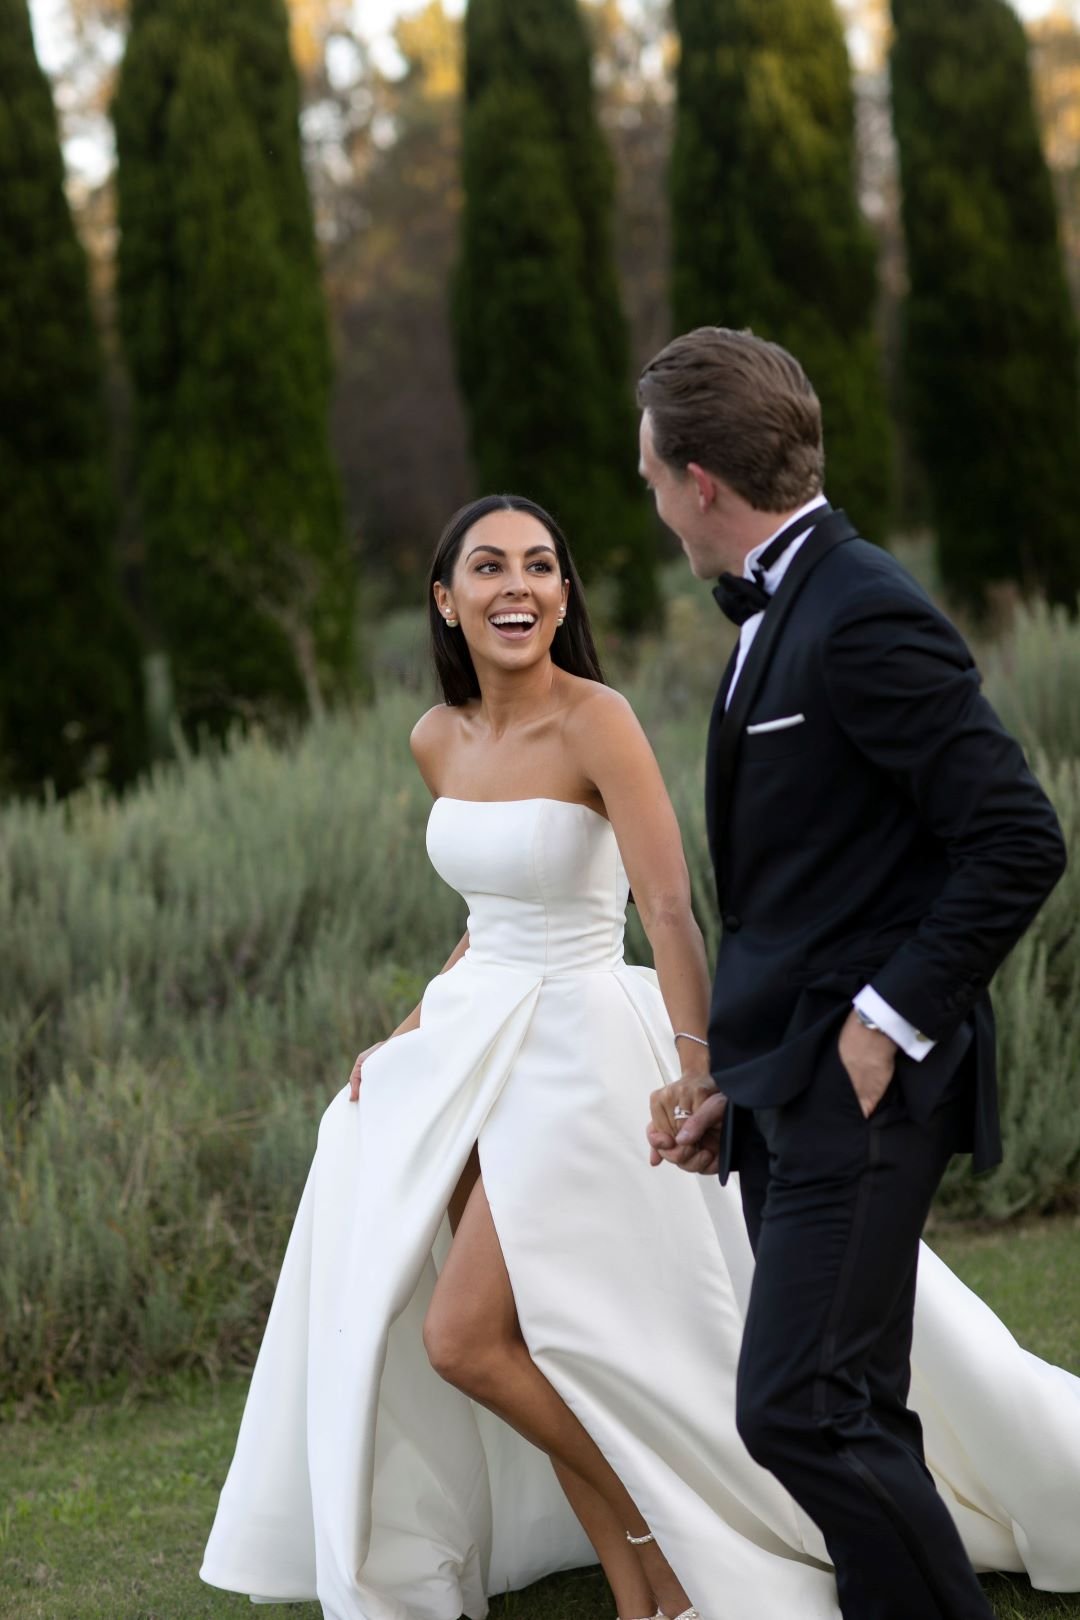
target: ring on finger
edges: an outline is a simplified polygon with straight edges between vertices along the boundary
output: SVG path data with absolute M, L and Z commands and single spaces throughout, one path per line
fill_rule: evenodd
M 680 1106 L 676 1106 L 673 1110 L 672 1117 L 677 1120 L 684 1120 L 690 1118 L 692 1111 Z

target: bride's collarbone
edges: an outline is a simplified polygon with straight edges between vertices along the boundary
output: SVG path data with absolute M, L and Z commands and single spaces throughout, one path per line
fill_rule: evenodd
M 503 802 L 518 800 L 563 800 L 584 805 L 606 815 L 603 800 L 591 783 L 567 767 L 567 761 L 550 752 L 531 749 L 512 752 L 493 748 L 484 754 L 470 750 L 467 754 L 446 762 L 439 776 L 439 796 L 464 800 Z
M 460 715 L 457 736 L 443 750 L 436 776 L 440 796 L 468 801 L 558 800 L 580 804 L 606 817 L 607 812 L 602 797 L 580 769 L 566 744 L 561 712 L 543 714 L 519 723 L 510 731 L 495 735 L 477 713 Z

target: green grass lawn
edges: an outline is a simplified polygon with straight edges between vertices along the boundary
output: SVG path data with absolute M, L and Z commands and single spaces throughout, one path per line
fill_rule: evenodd
M 297 1620 L 321 1620 L 317 1604 L 255 1609 L 245 1600 L 204 1587 L 196 1572 L 242 1408 L 244 1383 L 232 1380 L 215 1389 L 194 1382 L 153 1400 L 121 1400 L 105 1406 L 78 1408 L 60 1420 L 37 1419 L 7 1424 L 1 1433 L 3 1490 L 0 1500 L 0 1615 L 3 1620 L 238 1620 L 264 1614 Z M 932 1238 L 938 1251 L 1004 1318 L 1028 1347 L 1080 1373 L 1080 1221 L 1072 1218 L 999 1233 L 958 1233 L 945 1227 Z M 610 1620 L 613 1610 L 599 1572 L 586 1571 L 544 1582 L 492 1605 L 497 1620 Z M 997 1578 L 986 1583 L 1000 1620 L 1032 1620 L 1045 1616 L 1080 1618 L 1080 1599 L 1036 1594 L 1019 1579 Z

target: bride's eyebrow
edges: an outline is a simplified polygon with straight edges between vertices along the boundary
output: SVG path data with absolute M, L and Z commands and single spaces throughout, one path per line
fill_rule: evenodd
M 467 554 L 466 561 L 478 552 L 486 552 L 505 559 L 507 553 L 501 548 L 485 544 L 476 546 Z M 543 544 L 538 544 L 526 549 L 524 557 L 530 557 L 537 554 L 546 554 L 557 558 L 557 554 L 553 547 Z

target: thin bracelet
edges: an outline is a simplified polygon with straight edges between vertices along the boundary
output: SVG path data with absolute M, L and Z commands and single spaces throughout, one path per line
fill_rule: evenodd
M 688 1039 L 707 1048 L 709 1044 L 707 1040 L 697 1036 L 689 1032 L 681 1031 L 683 1032 L 676 1032 L 673 1037 L 675 1041 L 684 1038 Z

